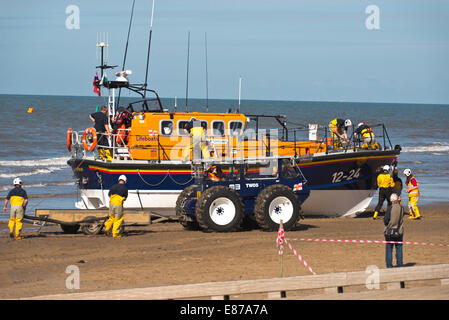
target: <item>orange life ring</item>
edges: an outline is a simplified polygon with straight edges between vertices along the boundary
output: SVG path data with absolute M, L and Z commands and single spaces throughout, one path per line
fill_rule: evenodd
M 68 152 L 71 152 L 72 136 L 72 131 L 70 127 L 67 131 L 67 146 Z
M 84 148 L 88 151 L 92 151 L 95 147 L 97 143 L 97 134 L 95 129 L 93 128 L 86 128 L 83 134 L 82 141 Z M 89 133 L 92 135 L 93 141 L 91 145 L 89 146 L 86 138 L 88 133 Z

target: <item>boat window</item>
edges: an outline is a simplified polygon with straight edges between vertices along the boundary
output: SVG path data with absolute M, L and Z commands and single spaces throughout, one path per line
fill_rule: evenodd
M 190 120 L 180 120 L 179 119 L 177 128 L 179 137 L 180 136 L 189 136 L 190 134 L 188 127 L 190 124 Z M 204 129 L 206 135 L 207 135 L 208 129 L 208 122 L 205 120 L 199 120 L 202 128 Z
M 188 125 L 190 121 L 188 120 L 179 120 L 178 123 L 178 127 L 177 125 L 178 131 L 178 135 L 181 136 L 189 136 L 190 134 L 188 130 L 187 129 L 187 125 Z
M 214 136 L 224 136 L 225 134 L 225 125 L 224 121 L 217 120 L 213 120 L 215 121 L 212 121 L 212 132 Z
M 160 132 L 161 136 L 172 136 L 173 134 L 174 129 L 174 125 L 172 120 L 161 120 L 160 125 Z
M 229 124 L 229 129 L 230 135 L 241 135 L 243 131 L 243 123 L 240 121 L 230 121 Z
M 277 161 L 267 161 L 266 163 L 252 164 L 246 164 L 245 167 L 245 178 L 250 180 L 253 179 L 274 179 L 278 178 L 278 166 Z

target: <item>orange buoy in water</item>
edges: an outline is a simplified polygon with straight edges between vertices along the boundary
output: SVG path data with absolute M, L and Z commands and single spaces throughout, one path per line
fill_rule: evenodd
M 29 107 L 27 111 L 27 113 L 34 113 L 34 108 L 30 107 Z

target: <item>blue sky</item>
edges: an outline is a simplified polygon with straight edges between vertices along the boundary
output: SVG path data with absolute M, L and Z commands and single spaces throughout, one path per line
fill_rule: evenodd
M 242 99 L 277 100 L 337 101 L 428 103 L 449 103 L 449 1 L 423 0 L 368 0 L 286 0 L 282 1 L 254 0 L 209 1 L 205 0 L 156 0 L 150 66 L 149 85 L 163 97 L 185 97 L 187 44 L 187 32 L 191 31 L 189 98 L 206 98 L 204 36 L 207 32 L 209 93 L 209 99 L 237 99 L 239 76 L 243 77 Z M 24 1 L 16 0 L 0 2 L 0 59 L 2 67 L 0 94 L 29 94 L 93 96 L 92 81 L 97 64 L 95 43 L 98 32 L 109 32 L 109 64 L 122 64 L 132 0 L 111 1 L 61 0 Z M 152 0 L 136 0 L 135 12 L 126 67 L 134 71 L 130 82 L 143 82 Z M 66 29 L 66 7 L 75 4 L 80 10 L 80 29 Z M 379 7 L 380 30 L 368 30 L 365 24 L 370 15 L 364 11 L 370 4 Z

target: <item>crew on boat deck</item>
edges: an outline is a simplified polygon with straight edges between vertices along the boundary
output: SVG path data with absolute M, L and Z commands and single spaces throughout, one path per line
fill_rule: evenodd
M 25 210 L 28 203 L 28 197 L 26 191 L 22 187 L 23 181 L 19 178 L 15 178 L 13 181 L 14 189 L 10 190 L 6 198 L 5 198 L 3 211 L 7 213 L 7 205 L 10 200 L 10 219 L 8 225 L 10 233 L 10 238 L 14 238 L 18 240 L 23 239 L 20 234 L 22 227 L 22 220 L 24 217 Z
M 128 190 L 126 186 L 127 177 L 125 175 L 121 175 L 118 180 L 118 183 L 112 186 L 108 194 L 110 198 L 109 211 L 109 219 L 105 223 L 105 234 L 110 236 L 110 231 L 112 227 L 112 236 L 115 238 L 120 237 L 119 229 L 123 221 L 124 212 L 123 211 L 123 202 L 127 199 L 128 195 Z
M 99 134 L 99 138 L 97 143 L 98 147 L 99 156 L 103 161 L 106 156 L 107 160 L 112 160 L 109 148 L 103 148 L 108 145 L 108 141 L 105 135 L 110 135 L 110 133 L 107 116 L 107 106 L 101 106 L 100 112 L 96 112 L 89 115 L 90 120 L 94 122 L 94 127 L 95 131 Z
M 389 172 L 390 166 L 386 165 L 382 167 L 383 172 L 378 175 L 377 180 L 377 185 L 379 189 L 379 199 L 374 211 L 373 219 L 376 219 L 380 210 L 382 207 L 385 200 L 387 200 L 387 206 L 391 206 L 390 195 L 391 197 L 392 189 L 395 185 L 394 181 Z
M 355 132 L 359 140 L 359 141 L 363 143 L 361 147 L 363 149 L 380 149 L 380 147 L 379 143 L 375 142 L 375 135 L 371 128 L 367 125 L 364 123 L 359 123 Z
M 333 146 L 336 148 L 342 148 L 349 142 L 348 137 L 348 132 L 347 134 L 348 129 L 352 124 L 351 120 L 349 119 L 344 120 L 339 118 L 336 118 L 329 123 L 329 128 L 333 142 Z

